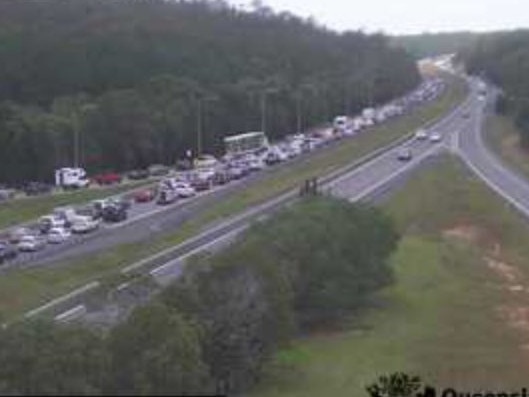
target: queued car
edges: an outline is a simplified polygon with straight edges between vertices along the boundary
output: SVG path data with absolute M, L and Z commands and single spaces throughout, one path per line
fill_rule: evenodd
M 173 189 L 167 188 L 161 188 L 158 194 L 157 200 L 157 204 L 164 205 L 170 204 L 176 201 L 177 199 L 177 195 Z
M 120 174 L 112 172 L 106 172 L 108 173 L 104 173 L 96 175 L 92 178 L 94 181 L 100 185 L 107 185 L 121 183 L 122 179 L 122 177 Z
M 133 197 L 135 202 L 138 203 L 144 203 L 152 201 L 155 197 L 157 192 L 153 189 L 143 189 L 135 192 L 134 191 Z
M 35 234 L 35 232 L 28 228 L 24 227 L 20 227 L 10 231 L 9 236 L 9 242 L 12 244 L 18 244 L 23 237 L 27 235 L 31 235 Z
M 133 170 L 127 173 L 127 177 L 132 180 L 139 180 L 148 178 L 150 175 L 149 170 L 145 169 L 135 169 L 137 170 Z
M 170 170 L 171 169 L 167 166 L 159 164 L 157 164 L 149 166 L 148 171 L 151 176 L 164 176 L 169 174 Z
M 227 168 L 227 173 L 229 178 L 232 179 L 236 179 L 234 180 L 240 179 L 244 177 L 249 173 L 248 169 L 244 166 L 240 164 L 236 163 L 231 163 Z
M 39 220 L 39 229 L 42 234 L 48 233 L 52 228 L 62 227 L 66 227 L 67 225 L 67 221 L 63 218 L 57 216 L 51 215 L 45 215 L 47 216 L 42 216 Z
M 107 201 L 107 205 L 121 206 L 127 210 L 131 207 L 133 199 L 132 197 L 125 196 L 121 196 L 119 197 L 113 197 L 108 199 Z
M 227 169 L 217 169 L 212 179 L 212 182 L 217 185 L 223 185 L 227 183 L 231 180 L 229 172 Z
M 98 229 L 99 225 L 99 221 L 95 219 L 92 219 L 83 217 L 78 219 L 74 222 L 72 223 L 71 230 L 74 233 L 80 234 L 84 233 L 88 233 L 97 229 Z
M 15 195 L 15 190 L 10 189 L 0 188 L 0 202 L 5 201 L 12 199 Z
M 71 237 L 71 233 L 68 229 L 61 227 L 55 227 L 50 229 L 47 235 L 48 244 L 49 243 L 54 244 L 58 244 L 62 243 L 66 241 Z
M 114 223 L 123 221 L 127 219 L 128 215 L 126 207 L 120 203 L 113 203 L 104 207 L 102 213 L 102 219 L 106 222 L 110 222 Z
M 17 245 L 18 250 L 22 252 L 34 252 L 43 249 L 46 245 L 46 241 L 43 237 L 34 235 L 24 235 L 20 240 Z
M 52 190 L 52 185 L 42 182 L 29 182 L 23 186 L 22 189 L 27 196 L 32 196 L 36 195 L 47 194 L 51 192 Z
M 212 185 L 212 179 L 208 178 L 202 178 L 198 175 L 194 175 L 191 179 L 190 181 L 190 185 L 194 188 L 195 191 L 203 191 L 211 189 Z
M 196 195 L 196 191 L 190 183 L 180 181 L 175 184 L 174 189 L 175 193 L 180 197 L 183 198 L 187 198 L 192 197 Z
M 10 260 L 14 259 L 17 255 L 18 253 L 16 249 L 10 244 L 6 241 L 0 241 L 0 264 L 2 264 L 9 260 Z

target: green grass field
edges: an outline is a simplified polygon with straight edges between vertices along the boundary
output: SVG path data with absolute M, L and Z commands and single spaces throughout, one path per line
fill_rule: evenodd
M 453 84 L 440 99 L 392 123 L 378 127 L 354 139 L 345 141 L 340 145 L 288 166 L 272 170 L 264 181 L 259 181 L 235 192 L 226 198 L 191 219 L 175 234 L 137 244 L 128 244 L 78 260 L 40 269 L 34 269 L 9 273 L 0 277 L 0 312 L 7 320 L 48 301 L 90 281 L 107 277 L 115 277 L 115 272 L 123 267 L 160 250 L 175 245 L 196 233 L 212 222 L 216 222 L 253 205 L 264 201 L 280 193 L 299 186 L 306 177 L 322 175 L 350 163 L 373 150 L 409 133 L 426 122 L 443 114 L 456 103 L 463 99 L 465 90 L 462 84 Z
M 464 391 L 513 389 L 524 386 L 529 368 L 529 293 L 529 236 L 526 222 L 480 182 L 475 179 L 457 159 L 441 158 L 435 168 L 425 170 L 398 192 L 384 207 L 395 220 L 404 236 L 391 262 L 396 274 L 396 283 L 379 294 L 364 312 L 344 321 L 343 329 L 314 334 L 295 341 L 292 346 L 276 355 L 267 370 L 263 380 L 251 395 L 255 397 L 312 396 L 367 396 L 364 387 L 376 380 L 379 375 L 400 371 L 419 375 L 428 383 L 442 387 L 454 387 Z

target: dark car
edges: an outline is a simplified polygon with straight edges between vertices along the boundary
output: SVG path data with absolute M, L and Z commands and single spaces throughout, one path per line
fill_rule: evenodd
M 0 241 L 0 264 L 2 264 L 9 260 L 14 259 L 17 255 L 18 253 L 15 247 L 14 247 L 7 242 L 5 241 Z
M 407 161 L 411 160 L 412 156 L 412 153 L 410 148 L 404 148 L 400 150 L 399 149 L 397 156 L 398 160 L 403 161 Z
M 127 210 L 123 205 L 117 204 L 111 204 L 104 207 L 102 211 L 102 219 L 107 222 L 111 222 L 114 223 L 123 221 L 127 219 L 128 215 Z
M 224 169 L 220 169 L 215 172 L 212 182 L 215 184 L 219 185 L 223 185 L 227 183 L 231 180 L 230 175 L 228 171 Z
M 50 193 L 52 189 L 52 185 L 42 182 L 38 182 L 34 181 L 32 182 L 28 182 L 28 183 L 24 185 L 22 189 L 26 195 L 31 196 L 45 194 Z
M 108 202 L 112 205 L 114 205 L 121 206 L 127 210 L 131 207 L 133 200 L 134 200 L 133 195 L 129 195 L 125 196 L 115 197 L 108 200 Z
M 203 178 L 195 177 L 190 180 L 190 183 L 193 188 L 197 191 L 202 191 L 209 190 L 212 186 L 212 180 L 208 178 Z
M 164 176 L 170 173 L 170 168 L 164 165 L 151 165 L 148 170 L 149 174 L 152 176 Z
M 129 172 L 128 171 L 127 177 L 132 180 L 136 180 L 145 179 L 149 177 L 150 175 L 148 170 L 146 169 L 136 169 L 138 170 L 133 170 Z
M 120 183 L 122 181 L 122 177 L 120 174 L 112 172 L 107 172 L 109 173 L 104 173 L 96 175 L 92 178 L 94 181 L 100 185 L 107 185 Z

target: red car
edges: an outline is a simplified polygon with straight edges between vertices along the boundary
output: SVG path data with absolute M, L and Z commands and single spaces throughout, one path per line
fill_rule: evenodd
M 152 201 L 155 197 L 156 193 L 153 189 L 143 189 L 145 190 L 140 190 L 135 192 L 134 195 L 134 200 L 138 203 L 143 203 Z
M 120 174 L 109 172 L 110 173 L 106 173 L 95 175 L 92 179 L 100 185 L 105 185 L 119 183 L 122 181 L 122 177 Z

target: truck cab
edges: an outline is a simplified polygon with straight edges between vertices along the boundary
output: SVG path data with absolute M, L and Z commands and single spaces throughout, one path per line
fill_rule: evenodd
M 70 188 L 79 188 L 86 187 L 90 184 L 90 180 L 87 178 L 86 171 L 82 168 L 75 168 L 66 167 L 55 170 L 55 182 L 56 186 L 62 187 L 67 189 Z

